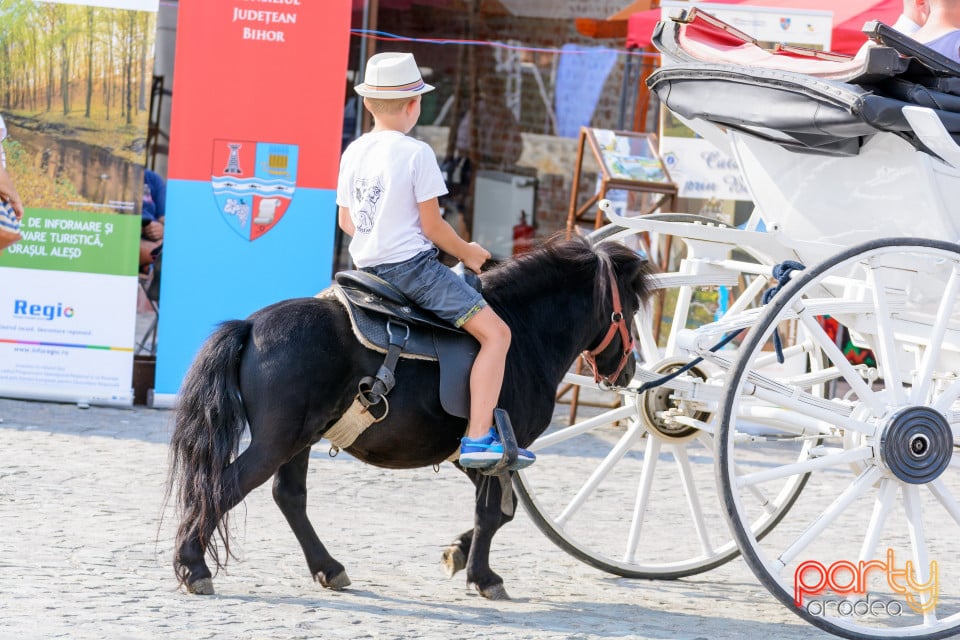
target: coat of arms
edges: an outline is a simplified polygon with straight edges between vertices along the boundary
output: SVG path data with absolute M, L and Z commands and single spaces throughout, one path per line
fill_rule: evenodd
M 298 145 L 219 139 L 214 141 L 211 184 L 219 210 L 230 227 L 246 240 L 253 241 L 263 236 L 273 228 L 287 211 L 295 191 L 298 151 Z
M 789 29 L 791 24 L 791 17 L 781 17 L 779 22 L 781 29 L 785 31 Z

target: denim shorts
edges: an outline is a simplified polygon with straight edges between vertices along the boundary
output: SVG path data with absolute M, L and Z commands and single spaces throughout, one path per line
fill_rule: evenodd
M 438 250 L 434 248 L 418 254 L 412 258 L 403 262 L 378 265 L 361 269 L 371 273 L 387 281 L 400 290 L 413 302 L 459 328 L 487 305 L 481 294 L 468 285 L 465 280 L 438 260 Z

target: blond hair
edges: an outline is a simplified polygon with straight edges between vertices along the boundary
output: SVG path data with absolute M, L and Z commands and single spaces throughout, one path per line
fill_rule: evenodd
M 400 113 L 411 100 L 415 100 L 415 97 L 401 98 L 389 98 L 391 99 L 364 97 L 364 105 L 373 115 L 382 114 L 386 115 Z

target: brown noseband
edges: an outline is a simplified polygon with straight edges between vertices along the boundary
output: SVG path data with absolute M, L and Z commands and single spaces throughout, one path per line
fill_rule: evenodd
M 617 283 L 611 270 L 608 275 L 612 296 L 613 310 L 611 316 L 611 323 L 605 336 L 595 348 L 583 352 L 583 357 L 593 372 L 595 382 L 602 382 L 611 387 L 625 367 L 634 348 L 634 341 L 626 322 L 622 308 Z M 624 351 L 617 369 L 611 374 L 601 376 L 595 357 L 602 353 L 611 343 L 619 331 Z

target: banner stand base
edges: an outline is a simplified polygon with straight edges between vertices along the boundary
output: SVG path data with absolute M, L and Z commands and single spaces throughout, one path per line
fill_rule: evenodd
M 177 401 L 177 394 L 156 393 L 152 388 L 147 393 L 147 406 L 156 409 L 171 409 L 175 408 Z
M 80 410 L 95 406 L 129 408 L 133 407 L 133 396 L 123 397 L 118 396 L 112 398 L 98 397 L 66 393 L 46 392 L 33 392 L 26 390 L 17 390 L 13 391 L 0 391 L 0 397 L 19 400 L 41 401 L 68 404 L 75 404 Z

